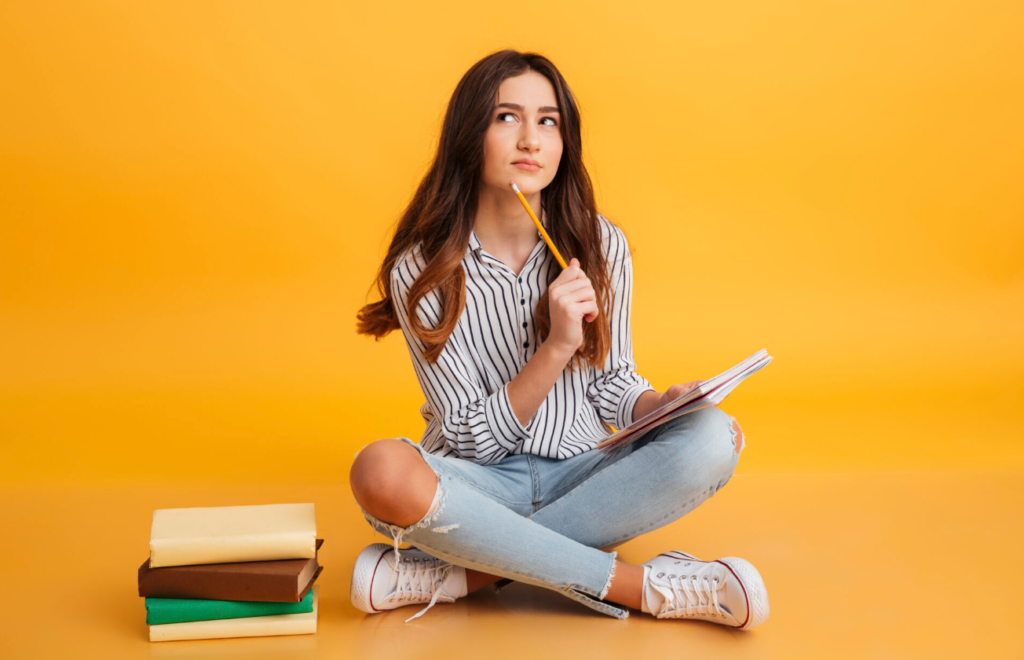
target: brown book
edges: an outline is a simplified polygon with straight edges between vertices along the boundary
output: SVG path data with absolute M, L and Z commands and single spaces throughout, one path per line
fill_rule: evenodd
M 138 570 L 139 597 L 276 602 L 298 602 L 304 598 L 321 572 L 317 557 L 302 559 L 193 565 L 150 568 L 149 559 Z M 324 539 L 317 539 L 316 544 L 317 556 Z

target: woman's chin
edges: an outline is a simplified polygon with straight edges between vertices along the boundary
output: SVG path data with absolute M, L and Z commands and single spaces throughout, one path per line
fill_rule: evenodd
M 549 182 L 542 180 L 531 173 L 523 172 L 510 175 L 509 179 L 504 182 L 504 187 L 512 193 L 510 182 L 514 182 L 520 191 L 525 195 L 529 195 L 538 192 L 548 185 Z

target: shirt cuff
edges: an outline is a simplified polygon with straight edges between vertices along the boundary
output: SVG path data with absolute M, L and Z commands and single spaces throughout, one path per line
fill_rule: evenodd
M 532 435 L 519 421 L 513 410 L 508 393 L 509 383 L 505 383 L 487 402 L 486 411 L 486 416 L 492 435 L 497 443 L 508 452 L 512 452 L 522 441 L 531 439 Z
M 641 383 L 628 388 L 622 395 L 616 415 L 616 428 L 620 430 L 637 421 L 633 415 L 634 408 L 637 401 L 642 394 L 647 391 L 658 391 L 647 383 Z

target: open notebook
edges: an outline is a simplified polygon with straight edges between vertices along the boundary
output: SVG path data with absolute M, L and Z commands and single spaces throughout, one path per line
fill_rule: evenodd
M 741 382 L 750 375 L 767 365 L 773 358 L 767 354 L 766 349 L 761 349 L 734 367 L 713 378 L 703 382 L 697 387 L 598 443 L 597 449 L 607 452 L 620 448 L 629 444 L 645 432 L 681 415 L 712 405 L 717 405 Z

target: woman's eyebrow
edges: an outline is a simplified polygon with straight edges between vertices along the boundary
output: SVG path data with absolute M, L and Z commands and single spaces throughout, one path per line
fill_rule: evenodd
M 500 103 L 495 106 L 498 108 L 505 107 L 521 111 L 525 110 L 522 105 L 513 103 Z M 545 113 L 558 113 L 559 111 L 557 107 L 549 106 L 543 106 L 538 108 L 538 112 Z

